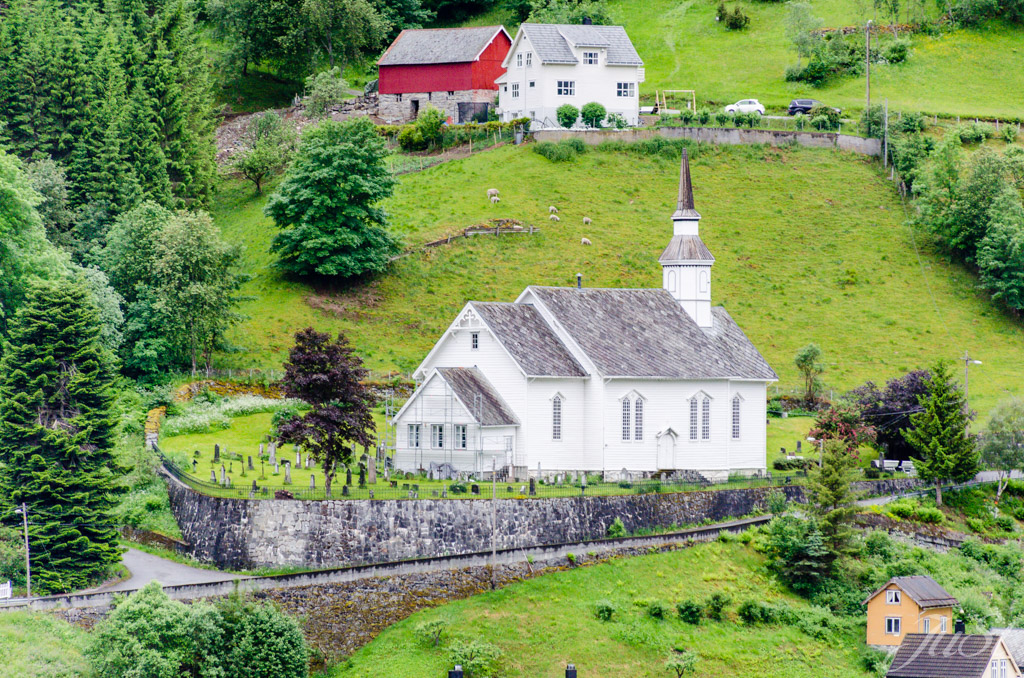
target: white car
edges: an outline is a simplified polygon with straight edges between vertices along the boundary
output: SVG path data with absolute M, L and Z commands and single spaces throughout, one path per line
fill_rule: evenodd
M 739 101 L 734 104 L 725 107 L 724 111 L 731 114 L 740 113 L 756 113 L 760 115 L 765 115 L 765 108 L 757 99 L 745 99 Z

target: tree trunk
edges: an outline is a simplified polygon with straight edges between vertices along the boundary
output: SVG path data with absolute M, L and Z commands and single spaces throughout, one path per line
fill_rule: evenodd
M 248 60 L 246 57 L 244 60 L 243 58 L 243 66 L 242 75 L 247 77 Z
M 941 485 L 942 481 L 940 480 L 936 480 L 936 502 L 937 506 L 942 506 L 942 489 Z
M 1008 485 L 1009 479 L 1009 474 L 999 477 L 997 480 L 997 494 L 995 502 L 998 507 L 1002 495 Z

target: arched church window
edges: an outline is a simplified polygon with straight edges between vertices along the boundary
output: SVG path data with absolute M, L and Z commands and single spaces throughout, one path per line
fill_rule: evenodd
M 631 423 L 630 408 L 630 401 L 627 397 L 622 400 L 622 440 L 626 441 L 630 440 L 630 427 Z
M 709 280 L 707 271 L 700 271 L 698 281 L 698 286 L 699 292 L 704 293 L 708 291 L 709 284 Z

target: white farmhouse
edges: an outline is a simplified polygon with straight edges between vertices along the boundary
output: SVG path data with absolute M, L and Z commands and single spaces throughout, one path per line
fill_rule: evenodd
M 530 117 L 536 127 L 557 126 L 556 110 L 567 102 L 580 110 L 586 103 L 597 102 L 605 106 L 607 113 L 619 113 L 631 126 L 639 123 L 639 85 L 644 79 L 643 63 L 622 26 L 536 24 L 524 23 L 520 27 L 503 64 L 507 71 L 495 81 L 499 87 L 499 111 L 502 120 Z
M 698 234 L 700 216 L 694 208 L 687 155 L 684 150 L 677 209 L 672 216 L 674 235 L 659 259 L 664 271 L 661 289 L 616 289 L 527 287 L 513 303 L 468 302 L 414 373 L 419 387 L 395 416 L 396 435 L 395 466 L 402 470 L 428 469 L 431 462 L 451 464 L 461 472 L 489 471 L 493 465 L 520 476 L 569 470 L 650 474 L 684 470 L 702 473 L 708 480 L 724 480 L 732 473 L 753 474 L 766 470 L 766 391 L 776 374 L 723 307 L 711 307 L 710 274 L 714 259 Z

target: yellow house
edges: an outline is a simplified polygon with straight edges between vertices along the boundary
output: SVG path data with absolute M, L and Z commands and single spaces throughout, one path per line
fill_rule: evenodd
M 1003 640 L 997 635 L 935 634 L 919 634 L 909 633 L 896 652 L 886 678 L 1020 678 L 1021 672 Z
M 959 602 L 929 576 L 909 576 L 894 578 L 865 599 L 864 603 L 867 607 L 867 622 L 866 641 L 869 646 L 890 647 L 901 645 L 905 635 L 910 633 L 933 634 L 953 634 L 953 609 Z

